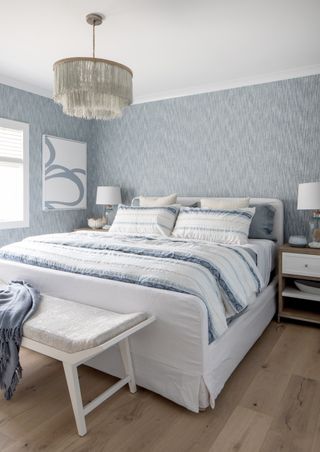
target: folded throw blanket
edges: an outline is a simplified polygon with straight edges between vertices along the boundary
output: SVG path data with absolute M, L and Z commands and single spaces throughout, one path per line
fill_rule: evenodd
M 22 338 L 22 328 L 23 324 L 33 313 L 37 308 L 40 298 L 40 293 L 29 284 L 22 281 L 13 281 L 4 289 L 0 290 L 0 387 L 4 392 L 5 399 L 10 400 L 22 375 L 22 370 L 19 359 L 19 354 Z

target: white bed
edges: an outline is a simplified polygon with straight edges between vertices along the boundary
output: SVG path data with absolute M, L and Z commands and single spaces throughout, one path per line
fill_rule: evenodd
M 195 412 L 214 404 L 216 398 L 233 371 L 270 322 L 275 312 L 276 280 L 272 281 L 241 316 L 231 323 L 226 333 L 208 346 L 208 317 L 204 304 L 195 296 L 81 275 L 33 266 L 10 261 L 0 260 L 0 279 L 7 281 L 14 279 L 23 279 L 33 284 L 43 293 L 120 312 L 146 311 L 155 315 L 158 321 L 134 336 L 131 343 L 137 383 Z M 118 376 L 122 376 L 122 368 L 118 349 L 113 349 L 91 362 L 92 366 L 104 371 Z M 283 244 L 283 206 L 281 200 L 253 198 L 252 203 L 270 203 L 276 208 L 274 231 L 278 245 Z M 272 258 L 275 254 L 275 247 L 267 244 L 260 247 L 260 264 L 258 255 L 258 266 L 272 267 Z M 180 203 L 197 201 L 199 198 L 177 198 Z M 250 246 L 260 246 L 254 241 Z

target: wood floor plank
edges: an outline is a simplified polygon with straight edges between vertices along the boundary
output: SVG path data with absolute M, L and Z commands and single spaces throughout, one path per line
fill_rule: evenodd
M 290 324 L 285 324 L 283 330 L 283 332 L 274 348 L 261 367 L 275 373 L 287 373 L 292 374 L 295 366 L 303 354 L 305 349 L 305 345 L 306 327 L 301 327 L 300 325 Z
M 243 452 L 258 452 L 272 421 L 272 417 L 257 412 L 243 407 L 238 406 L 236 408 L 210 450 L 210 452 L 228 452 L 232 451 Z
M 311 327 L 305 332 L 303 342 L 303 351 L 295 362 L 292 370 L 294 374 L 295 374 L 320 381 L 320 329 Z
M 80 438 L 77 434 L 68 394 L 66 393 L 63 401 L 59 399 L 59 408 L 54 409 L 54 414 L 48 413 L 44 407 L 40 407 L 40 411 L 43 415 L 42 422 L 35 422 L 29 430 L 24 429 L 18 436 L 18 440 L 3 451 L 7 452 L 15 452 L 19 450 L 38 451 L 43 450 L 56 452 L 57 451 L 67 450 L 68 445 L 75 443 L 75 450 L 79 450 L 85 438 Z M 105 443 L 107 435 L 111 433 L 117 421 L 117 415 L 114 409 L 116 405 L 121 413 L 128 412 L 124 409 L 128 407 L 128 392 L 123 389 L 110 399 L 108 406 L 108 413 L 113 421 L 109 427 L 109 432 L 107 427 L 108 423 L 103 415 L 104 423 L 104 427 L 97 436 L 99 440 L 100 444 Z M 90 399 L 95 396 L 97 391 L 100 392 L 104 389 L 105 383 L 105 375 L 87 368 L 82 373 L 82 381 L 84 376 L 87 381 L 81 386 L 85 388 L 84 392 L 90 389 L 88 383 L 91 382 L 91 395 Z M 88 430 L 92 433 L 96 424 L 101 422 L 101 411 L 104 415 L 106 406 L 102 405 L 87 417 L 87 422 Z M 95 436 L 91 435 L 91 444 L 93 445 Z M 25 414 L 30 417 L 34 419 L 30 412 Z M 94 373 L 96 378 L 91 378 Z M 103 375 L 99 384 L 98 380 Z M 88 392 L 85 397 L 88 399 Z M 60 384 L 57 389 L 61 389 Z M 99 450 L 91 448 L 90 450 Z M 87 376 L 90 375 L 90 380 Z M 87 450 L 89 450 L 86 444 Z
M 314 438 L 313 437 L 312 447 L 310 452 L 319 452 L 320 450 L 320 413 L 319 413 L 316 430 Z
M 21 387 L 22 391 L 10 401 L 3 401 L 1 404 L 1 413 L 2 417 L 0 425 L 0 432 L 14 438 L 18 435 L 23 435 L 31 430 L 34 425 L 38 425 L 46 416 L 49 417 L 58 411 L 63 401 L 68 400 L 68 394 L 64 386 L 63 374 L 56 372 L 42 384 L 34 386 Z M 61 391 L 55 391 L 52 387 L 52 381 L 52 377 L 59 388 L 61 388 Z M 6 416 L 4 417 L 5 412 Z
M 256 376 L 246 391 L 240 402 L 240 405 L 265 414 L 272 416 L 275 414 L 279 402 L 284 394 L 290 379 L 290 374 L 286 373 L 277 373 L 270 371 L 267 369 L 261 369 Z
M 300 376 L 292 375 L 283 397 L 279 402 L 278 409 L 260 452 L 273 452 L 276 450 L 295 452 L 308 452 L 311 448 L 313 439 L 316 433 L 317 421 L 320 411 L 320 382 L 315 380 L 307 379 Z
M 175 418 L 180 416 L 184 410 L 183 408 L 172 404 L 168 411 L 168 403 L 161 398 L 154 403 L 151 401 L 157 398 L 148 394 L 143 403 L 136 401 L 139 403 L 138 408 L 133 411 L 131 419 L 125 418 L 126 422 L 124 422 L 122 428 L 118 429 L 104 442 L 110 451 L 115 450 L 118 452 L 125 452 L 132 449 L 133 444 L 139 444 L 139 452 L 148 452 L 153 451 L 163 435 L 165 435 L 168 428 Z M 88 438 L 87 446 L 90 446 L 90 439 Z M 69 450 L 76 452 L 78 448 Z M 83 452 L 86 450 L 83 447 Z
M 2 433 L 0 433 L 0 449 L 1 451 L 13 444 L 14 441 L 11 438 L 6 435 Z
M 0 432 L 4 433 L 8 436 L 14 438 L 19 434 L 23 434 L 24 431 L 28 431 L 33 425 L 37 423 L 37 419 L 43 420 L 44 413 L 48 415 L 52 411 L 59 409 L 59 404 L 68 396 L 66 392 L 58 394 L 56 399 L 55 392 L 51 390 L 53 378 L 58 385 L 63 385 L 63 377 L 60 373 L 52 372 L 50 377 L 43 381 L 43 383 L 38 385 L 22 384 L 19 390 L 11 401 L 1 400 L 0 407 Z

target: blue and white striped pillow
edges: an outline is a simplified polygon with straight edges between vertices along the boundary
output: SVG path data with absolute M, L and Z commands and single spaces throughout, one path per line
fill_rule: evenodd
M 255 208 L 242 208 L 229 210 L 225 209 L 193 208 L 181 208 L 172 235 L 178 238 L 185 238 L 208 241 L 212 242 L 230 244 L 246 244 L 248 241 L 248 236 L 250 224 L 255 212 Z
M 177 206 L 152 207 L 129 206 L 123 205 L 119 205 L 115 219 L 109 231 L 112 233 L 131 234 L 136 234 L 140 235 L 149 234 L 153 234 L 169 236 L 173 229 L 179 209 Z

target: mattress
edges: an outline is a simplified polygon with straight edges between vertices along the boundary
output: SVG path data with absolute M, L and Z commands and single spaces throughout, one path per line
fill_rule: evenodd
M 256 264 L 259 270 L 266 285 L 269 283 L 271 271 L 275 269 L 276 264 L 277 246 L 275 242 L 270 240 L 262 239 L 249 239 L 249 243 L 243 246 L 243 247 L 253 251 L 256 257 Z

